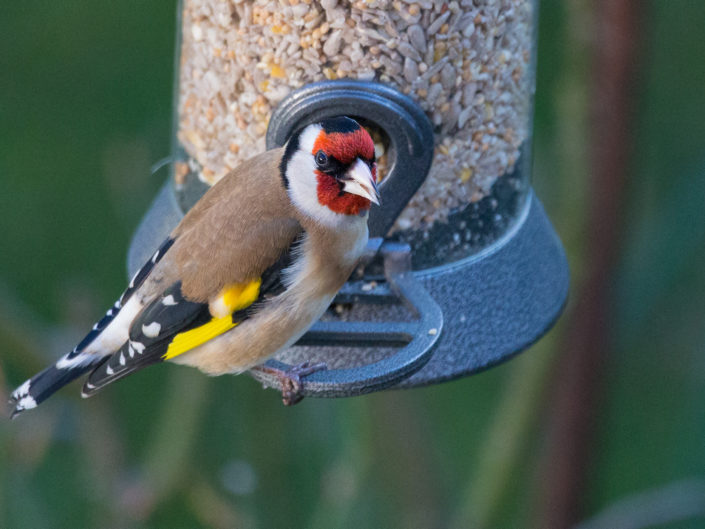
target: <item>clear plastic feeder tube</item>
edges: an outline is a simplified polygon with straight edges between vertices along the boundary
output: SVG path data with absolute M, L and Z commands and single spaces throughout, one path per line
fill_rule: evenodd
M 412 245 L 414 269 L 430 268 L 470 256 L 497 241 L 511 227 L 525 209 L 529 188 L 531 123 L 533 110 L 536 2 L 532 0 L 437 1 L 339 0 L 182 0 L 175 141 L 182 160 L 173 167 L 177 193 L 215 183 L 239 163 L 265 150 L 265 137 L 272 111 L 291 91 L 316 81 L 346 78 L 382 82 L 411 97 L 424 111 L 434 126 L 433 164 L 426 180 L 399 217 L 389 235 Z M 368 123 L 376 141 L 381 177 L 390 154 L 385 135 Z

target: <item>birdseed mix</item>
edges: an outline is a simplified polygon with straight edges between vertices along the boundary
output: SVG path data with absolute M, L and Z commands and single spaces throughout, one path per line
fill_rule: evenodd
M 435 221 L 444 221 L 461 207 L 489 198 L 496 180 L 515 171 L 522 145 L 528 139 L 534 81 L 532 60 L 534 0 L 320 0 L 183 0 L 178 113 L 178 139 L 190 158 L 190 169 L 211 185 L 244 160 L 265 150 L 265 134 L 273 109 L 291 91 L 314 81 L 345 78 L 379 81 L 391 85 L 415 100 L 425 111 L 435 128 L 434 158 L 430 174 L 397 221 L 393 231 L 429 230 Z M 188 171 L 182 166 L 175 169 L 177 185 Z M 384 141 L 377 141 L 378 155 L 384 155 Z

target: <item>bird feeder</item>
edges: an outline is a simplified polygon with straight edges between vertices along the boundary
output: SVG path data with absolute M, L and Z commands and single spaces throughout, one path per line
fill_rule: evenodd
M 568 290 L 568 269 L 563 249 L 530 185 L 531 128 L 535 69 L 536 3 L 531 0 L 394 0 L 313 0 L 184 0 L 180 7 L 172 174 L 138 229 L 129 252 L 128 267 L 135 271 L 205 191 L 241 162 L 267 149 L 283 145 L 291 133 L 322 118 L 343 115 L 354 117 L 369 130 L 376 144 L 383 206 L 370 212 L 370 243 L 364 263 L 343 288 L 329 311 L 298 343 L 268 362 L 279 370 L 306 361 L 324 361 L 329 367 L 305 378 L 304 396 L 351 396 L 389 387 L 413 387 L 453 379 L 486 369 L 525 349 L 548 330 L 562 309 Z M 260 371 L 252 374 L 267 385 L 277 387 L 277 378 Z

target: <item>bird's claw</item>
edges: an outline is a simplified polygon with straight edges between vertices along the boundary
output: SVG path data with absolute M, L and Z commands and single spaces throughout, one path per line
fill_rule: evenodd
M 303 398 L 302 392 L 303 388 L 303 378 L 315 372 L 327 369 L 327 365 L 322 362 L 313 364 L 307 361 L 292 367 L 286 370 L 282 370 L 264 365 L 256 366 L 252 369 L 275 376 L 279 381 L 282 395 L 282 402 L 287 406 L 291 406 L 300 402 Z
M 287 406 L 291 406 L 300 402 L 303 398 L 302 392 L 303 386 L 302 378 L 318 371 L 327 369 L 327 366 L 324 362 L 312 364 L 309 362 L 304 362 L 285 371 L 281 371 L 278 375 L 281 387 L 282 397 L 282 402 Z

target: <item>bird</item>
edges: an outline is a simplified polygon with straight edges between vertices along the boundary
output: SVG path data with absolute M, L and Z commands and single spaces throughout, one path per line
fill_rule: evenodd
M 90 397 L 109 384 L 146 367 L 166 361 L 193 367 L 209 375 L 236 374 L 261 366 L 267 359 L 296 342 L 324 312 L 363 256 L 368 240 L 367 218 L 372 204 L 380 205 L 374 144 L 368 132 L 353 118 L 337 116 L 308 125 L 292 134 L 284 146 L 258 154 L 232 170 L 202 196 L 133 278 L 121 296 L 72 351 L 16 388 L 10 399 L 12 417 L 37 406 L 58 389 L 87 373 L 81 396 Z M 303 364 L 280 374 L 285 405 L 300 401 L 301 377 L 326 366 Z

